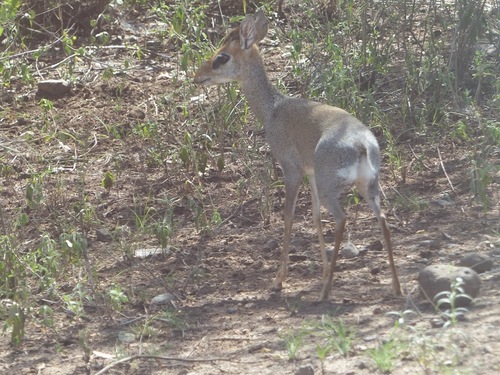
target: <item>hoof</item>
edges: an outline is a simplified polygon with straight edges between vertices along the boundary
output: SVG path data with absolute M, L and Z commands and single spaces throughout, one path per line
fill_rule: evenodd
M 329 292 L 327 292 L 327 291 L 323 289 L 321 293 L 319 301 L 321 302 L 326 301 L 328 300 L 329 296 Z
M 403 297 L 403 293 L 401 289 L 402 288 L 395 288 L 394 291 L 394 296 L 397 297 Z
M 271 287 L 271 291 L 274 292 L 280 292 L 282 289 L 282 282 L 277 280 L 275 280 L 272 285 Z
M 398 279 L 393 280 L 392 284 L 394 296 L 397 297 L 402 297 L 403 295 L 403 293 Z

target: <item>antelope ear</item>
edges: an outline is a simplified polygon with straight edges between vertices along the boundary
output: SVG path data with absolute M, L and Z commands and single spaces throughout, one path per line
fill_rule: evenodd
M 258 10 L 255 14 L 254 16 L 257 33 L 257 41 L 261 41 L 266 35 L 268 31 L 268 21 L 263 11 L 262 10 Z
M 264 38 L 267 33 L 268 29 L 268 22 L 263 12 L 260 10 L 253 16 L 248 14 L 245 18 L 241 23 L 239 27 L 240 45 L 241 49 L 249 49 L 253 44 L 257 43 Z

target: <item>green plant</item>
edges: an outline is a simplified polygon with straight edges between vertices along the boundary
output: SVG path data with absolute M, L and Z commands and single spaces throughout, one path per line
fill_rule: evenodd
M 91 331 L 87 328 L 83 328 L 85 329 L 81 329 L 78 333 L 78 342 L 80 346 L 83 351 L 83 360 L 86 365 L 90 362 L 91 356 L 93 352 L 90 339 Z
M 13 22 L 15 18 L 17 12 L 21 4 L 21 0 L 4 0 L 0 5 L 0 37 L 4 32 L 5 28 L 3 27 L 9 22 Z
M 402 312 L 391 312 L 386 315 L 396 316 L 396 320 L 390 337 L 401 343 L 396 351 L 407 360 L 413 360 L 417 362 L 425 374 L 466 374 L 471 373 L 467 368 L 463 366 L 463 359 L 472 348 L 470 344 L 470 340 L 464 332 L 462 332 L 452 325 L 444 325 L 449 329 L 429 330 L 425 327 L 419 326 L 417 321 L 408 319 L 411 315 L 418 315 L 410 309 Z
M 473 300 L 469 295 L 465 294 L 463 287 L 464 283 L 463 279 L 458 278 L 451 283 L 450 291 L 443 291 L 434 296 L 434 301 L 436 301 L 436 306 L 440 315 L 446 320 L 444 327 L 452 326 L 457 324 L 459 320 L 463 317 L 468 310 L 464 307 L 457 306 L 457 302 L 459 299 L 464 300 Z M 443 312 L 441 308 L 447 308 Z
M 0 309 L 0 315 L 4 321 L 2 332 L 10 331 L 10 343 L 14 346 L 19 346 L 21 343 L 25 335 L 26 313 L 30 310 L 23 307 L 16 302 L 11 300 L 3 300 Z
M 41 323 L 46 327 L 50 328 L 54 327 L 54 309 L 47 305 L 43 305 L 39 307 L 38 314 L 39 315 L 41 319 Z
M 62 233 L 59 238 L 59 241 L 64 258 L 64 259 L 69 261 L 73 264 L 80 264 L 83 256 L 87 249 L 88 244 L 86 239 L 84 235 L 80 233 L 75 231 L 70 233 Z
M 331 349 L 334 349 L 340 354 L 344 357 L 348 355 L 352 345 L 354 338 L 354 334 L 351 328 L 346 325 L 342 320 L 333 320 L 327 316 L 323 315 L 319 328 Z
M 316 348 L 316 353 L 321 364 L 321 369 L 322 375 L 324 372 L 324 362 L 326 358 L 332 349 L 330 344 L 328 343 L 322 345 L 317 343 Z
M 397 339 L 393 338 L 372 349 L 369 349 L 367 352 L 369 356 L 373 359 L 379 370 L 383 373 L 389 373 L 394 369 L 396 365 L 396 361 L 403 349 L 404 344 Z
M 153 8 L 157 15 L 165 21 L 169 26 L 169 38 L 180 46 L 179 64 L 182 71 L 186 73 L 201 59 L 201 55 L 199 51 L 207 50 L 207 36 L 205 32 L 205 19 L 204 15 L 207 7 L 207 5 L 182 0 L 177 2 L 172 9 L 166 4 L 162 3 Z M 170 13 L 170 17 L 165 16 Z
M 43 234 L 41 237 L 40 242 L 33 253 L 33 258 L 31 259 L 27 258 L 32 273 L 38 277 L 39 283 L 39 287 L 41 291 L 49 291 L 50 294 L 54 294 L 57 287 L 57 280 L 59 276 L 61 259 L 61 255 L 57 246 L 57 242 L 47 234 Z
M 155 320 L 157 320 L 167 324 L 171 327 L 182 332 L 182 336 L 184 336 L 186 330 L 189 329 L 189 323 L 185 316 L 184 316 L 182 312 L 177 309 L 173 308 L 165 308 L 162 312 L 155 316 Z
M 152 319 L 145 319 L 144 323 L 142 324 L 137 324 L 133 325 L 130 329 L 131 333 L 136 337 L 134 338 L 146 339 L 150 339 L 156 337 L 160 332 L 153 324 L 155 318 L 150 318 Z
M 62 295 L 62 299 L 65 304 L 66 309 L 73 314 L 74 317 L 78 319 L 84 314 L 84 302 L 91 299 L 89 292 L 85 286 L 81 283 L 77 283 L 73 290 L 71 294 Z
M 491 164 L 487 158 L 483 158 L 476 154 L 476 157 L 471 160 L 472 167 L 470 172 L 471 176 L 470 188 L 476 198 L 481 202 L 482 206 L 485 211 L 491 206 L 491 200 L 488 194 L 488 190 L 491 183 L 494 177 L 492 177 L 499 168 L 499 165 Z
M 1 277 L 0 282 L 0 294 L 3 298 L 7 298 L 17 300 L 23 300 L 25 294 L 26 274 L 26 270 L 19 257 L 19 248 L 16 240 L 14 236 L 6 235 L 2 235 L 0 238 L 0 259 L 3 259 L 0 263 L 0 273 Z
M 306 333 L 306 329 L 301 329 L 297 331 L 291 330 L 287 330 L 282 337 L 287 351 L 288 359 L 292 361 L 297 359 L 297 356 L 299 351 L 303 345 L 304 339 Z
M 398 209 L 404 210 L 408 210 L 414 212 L 419 212 L 424 210 L 428 207 L 428 203 L 419 197 L 419 195 L 409 191 L 405 191 L 405 189 L 395 190 L 396 195 L 392 201 L 393 206 Z
M 128 298 L 127 296 L 120 286 L 116 284 L 113 284 L 111 288 L 107 291 L 107 296 L 110 302 L 113 309 L 117 311 L 121 311 L 124 303 L 128 302 Z
M 101 182 L 101 186 L 105 188 L 108 192 L 111 190 L 115 183 L 115 175 L 110 171 L 106 171 L 103 178 Z
M 189 209 L 191 210 L 194 216 L 194 220 L 195 226 L 197 232 L 205 231 L 209 229 L 209 223 L 205 209 L 202 202 L 196 199 L 192 196 L 189 196 L 187 204 Z
M 43 188 L 43 176 L 37 175 L 33 175 L 30 181 L 27 183 L 26 188 L 25 196 L 29 207 L 33 209 L 38 207 L 41 204 L 44 197 Z

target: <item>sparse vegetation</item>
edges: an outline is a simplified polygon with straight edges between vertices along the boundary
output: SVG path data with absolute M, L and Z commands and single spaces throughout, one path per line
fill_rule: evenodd
M 397 360 L 400 356 L 403 349 L 402 344 L 398 339 L 391 339 L 385 342 L 384 342 L 375 348 L 368 351 L 368 355 L 372 358 L 380 372 L 384 374 L 392 372 L 395 369 Z
M 167 342 L 169 352 L 195 357 L 204 351 L 238 348 L 261 324 L 283 328 L 285 366 L 294 366 L 294 359 L 307 353 L 327 367 L 332 356 L 338 361 L 351 356 L 372 357 L 381 373 L 412 363 L 427 373 L 466 373 L 475 362 L 463 360 L 475 349 L 458 320 L 465 311 L 453 305 L 454 298 L 462 292 L 458 283 L 450 294 L 441 296 L 451 307 L 439 311 L 449 327 L 434 332 L 407 324 L 406 317 L 392 330 L 390 339 L 360 351 L 358 325 L 352 321 L 367 298 L 377 305 L 379 276 L 371 277 L 352 263 L 341 268 L 342 277 L 332 304 L 343 298 L 350 314 L 327 317 L 329 306 L 317 306 L 305 325 L 299 319 L 311 302 L 308 296 L 287 309 L 286 301 L 270 302 L 261 297 L 272 278 L 278 256 L 274 248 L 263 249 L 271 239 L 281 239 L 283 187 L 282 175 L 270 156 L 261 129 L 235 85 L 200 90 L 189 77 L 220 43 L 227 29 L 258 4 L 272 19 L 272 31 L 261 47 L 273 81 L 282 90 L 345 108 L 367 123 L 378 137 L 384 153 L 381 181 L 391 224 L 400 228 L 394 235 L 397 262 L 416 264 L 413 252 L 406 249 L 421 231 L 442 230 L 448 222 L 462 246 L 479 246 L 480 233 L 498 234 L 498 161 L 500 94 L 498 0 L 419 1 L 407 2 L 354 0 L 285 2 L 286 23 L 276 16 L 275 2 L 158 0 L 63 1 L 57 0 L 4 0 L 0 5 L 0 311 L 6 355 L 34 340 L 55 343 L 58 352 L 69 352 L 88 370 L 95 364 L 94 350 L 126 357 L 137 352 L 137 346 L 121 345 L 116 352 L 105 344 L 115 340 L 116 331 L 128 330 L 150 344 L 150 353 Z M 298 244 L 290 279 L 313 276 L 317 286 L 320 270 L 315 251 Z M 59 96 L 38 92 L 38 81 L 61 78 L 70 84 L 72 92 Z M 182 300 L 167 307 L 150 306 L 151 298 L 169 289 Z M 309 207 L 299 202 L 300 235 L 309 238 Z M 457 206 L 436 207 L 428 203 L 443 192 L 450 195 Z M 261 348 L 244 352 L 258 355 L 276 349 L 265 341 L 277 334 L 270 328 Z M 371 223 L 362 222 L 354 227 L 370 242 Z M 241 299 L 236 313 L 228 313 L 228 298 Z M 138 249 L 159 248 L 159 252 L 139 258 Z M 21 358 L 7 370 L 15 372 L 28 366 Z M 301 257 L 305 257 L 310 271 L 303 272 Z M 255 298 L 254 307 L 246 307 L 245 298 Z M 70 366 L 69 362 L 55 358 L 56 365 Z M 357 205 L 359 197 L 351 192 L 350 202 Z M 377 255 L 370 251 L 365 257 L 375 261 Z M 362 282 L 352 278 L 354 266 Z M 499 365 L 492 362 L 490 372 L 498 371 Z M 444 250 L 438 256 L 455 258 Z M 7 361 L 0 357 L 0 373 Z M 291 315 L 274 318 L 284 310 Z M 110 235 L 99 236 L 104 228 Z
M 463 286 L 463 281 L 461 278 L 457 278 L 451 285 L 451 291 L 445 291 L 437 294 L 434 298 L 436 302 L 436 308 L 438 309 L 445 321 L 444 327 L 457 324 L 460 319 L 464 317 L 468 310 L 464 307 L 459 307 L 457 302 L 459 298 L 460 299 L 472 300 L 472 297 L 468 296 L 464 291 Z

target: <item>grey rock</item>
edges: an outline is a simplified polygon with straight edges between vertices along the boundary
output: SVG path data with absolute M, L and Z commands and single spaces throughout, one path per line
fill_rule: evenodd
M 384 247 L 381 241 L 379 240 L 377 240 L 369 244 L 366 248 L 370 251 L 382 251 Z
M 56 98 L 61 97 L 67 94 L 71 91 L 71 87 L 69 82 L 64 80 L 46 80 L 38 82 L 38 88 L 37 95 L 44 97 L 52 98 Z
M 263 250 L 267 252 L 268 251 L 272 251 L 278 249 L 279 245 L 278 241 L 274 239 L 270 239 L 272 240 L 267 241 L 265 245 L 263 246 Z
M 295 371 L 294 375 L 314 375 L 314 369 L 312 365 L 311 364 L 307 364 L 307 365 L 302 366 Z
M 439 293 L 446 291 L 451 291 L 451 284 L 456 281 L 457 278 L 461 278 L 464 281 L 462 286 L 464 293 L 473 299 L 478 295 L 480 288 L 480 281 L 479 277 L 475 271 L 467 267 L 460 267 L 449 265 L 435 264 L 437 265 L 431 265 L 423 269 L 418 276 L 418 283 L 422 294 L 431 300 Z M 470 304 L 471 299 L 462 297 L 458 297 L 456 301 L 456 306 L 466 306 Z
M 417 247 L 422 248 L 426 248 L 431 250 L 435 250 L 440 248 L 441 246 L 441 239 L 427 239 L 429 240 L 424 240 L 418 243 L 417 246 Z
M 175 295 L 174 295 L 171 293 L 165 293 L 163 294 L 158 295 L 154 297 L 153 297 L 150 303 L 152 305 L 159 305 L 166 304 L 169 302 L 175 301 L 176 299 Z
M 135 334 L 129 332 L 121 331 L 119 332 L 118 333 L 118 338 L 120 342 L 125 343 L 131 343 L 137 340 Z
M 454 204 L 454 203 L 451 197 L 447 195 L 439 199 L 433 200 L 431 201 L 431 205 L 432 204 L 445 208 L 449 206 Z
M 290 262 L 298 262 L 305 261 L 309 258 L 305 255 L 301 254 L 290 254 L 289 257 Z
M 373 341 L 378 339 L 378 335 L 376 334 L 372 334 L 374 335 L 368 335 L 363 337 L 363 340 L 367 342 Z
M 238 312 L 238 307 L 236 306 L 232 306 L 227 308 L 227 313 L 230 314 L 234 314 Z
M 459 261 L 458 265 L 464 267 L 468 267 L 472 269 L 478 273 L 483 273 L 492 269 L 493 263 L 492 259 L 482 254 L 476 253 L 471 253 L 466 255 Z
M 134 257 L 141 258 L 146 258 L 152 256 L 157 255 L 168 252 L 168 248 L 164 250 L 161 249 L 157 247 L 152 247 L 154 248 L 141 248 L 134 251 Z
M 342 248 L 340 252 L 341 256 L 347 259 L 351 259 L 354 258 L 359 255 L 359 251 L 355 245 L 352 242 L 348 241 Z
M 302 248 L 300 249 L 309 248 L 311 245 L 311 241 L 308 239 L 300 237 L 293 237 L 290 242 L 291 246 L 293 246 L 297 248 Z
M 434 318 L 430 320 L 430 324 L 432 328 L 442 328 L 444 326 L 445 322 L 443 319 L 439 318 Z
M 369 364 L 366 360 L 362 359 L 359 359 L 358 361 L 357 359 L 355 366 L 359 369 L 367 369 L 371 366 Z
M 98 228 L 96 231 L 96 237 L 97 241 L 102 242 L 110 242 L 114 239 L 113 238 L 112 232 L 105 228 Z

